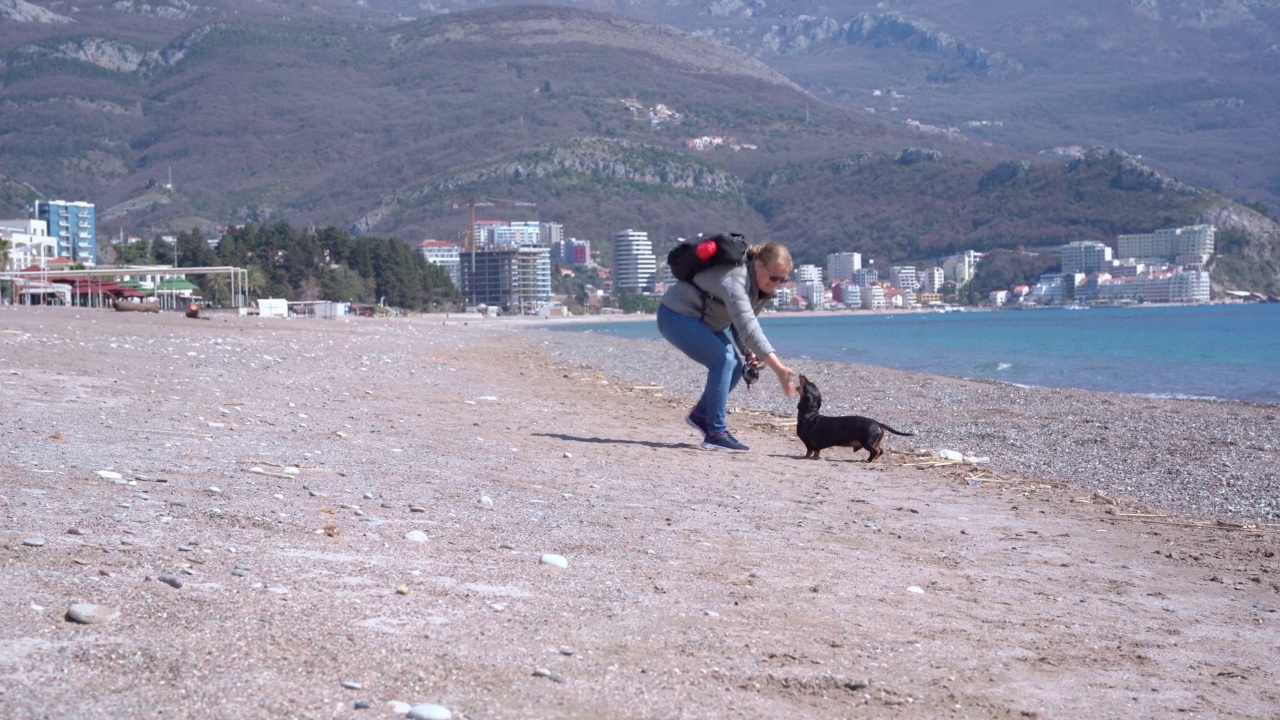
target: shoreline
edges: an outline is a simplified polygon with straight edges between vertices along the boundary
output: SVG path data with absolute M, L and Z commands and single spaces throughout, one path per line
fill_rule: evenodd
M 1106 393 L 1157 400 L 1235 402 L 1280 408 L 1280 399 L 1262 379 L 1266 375 L 1250 375 L 1239 384 L 1227 385 L 1205 381 L 1214 374 L 1201 371 L 1181 384 L 1169 379 L 1162 383 L 1144 383 L 1141 377 L 1104 381 L 1097 377 L 1080 376 L 1043 370 L 1067 359 L 1033 357 L 1043 367 L 1039 373 L 1001 372 L 1019 360 L 1016 353 L 1001 357 L 1000 367 L 993 370 L 993 363 L 978 367 L 964 367 L 962 363 L 934 363 L 902 362 L 903 358 L 887 356 L 873 351 L 867 354 L 874 356 L 846 360 L 834 359 L 826 361 L 878 367 L 977 382 L 987 382 L 1021 388 L 1075 390 Z M 575 319 L 568 321 L 529 322 L 513 319 L 512 328 L 534 327 L 567 332 L 596 332 L 619 338 L 661 340 L 655 329 L 647 333 L 650 337 L 633 337 L 638 333 L 646 333 L 641 329 L 618 329 L 617 334 L 608 327 L 616 323 L 623 326 L 654 322 L 654 315 L 632 314 L 619 319 L 598 323 Z M 774 313 L 761 317 L 774 320 L 841 318 L 856 319 L 861 316 L 842 312 L 820 313 Z M 926 311 L 894 311 L 886 313 L 867 313 L 864 318 L 906 318 L 932 315 Z M 809 355 L 793 355 L 788 358 L 794 363 L 807 363 L 822 360 Z M 819 353 L 838 354 L 819 341 L 814 350 Z M 934 366 L 917 369 L 908 366 L 921 364 Z M 794 332 L 799 325 L 782 326 Z M 1260 373 L 1270 372 L 1269 368 L 1258 367 Z M 986 374 L 964 374 L 964 370 Z M 591 329 L 582 328 L 584 324 L 593 325 Z M 1215 394 L 1214 389 L 1230 394 Z M 859 328 L 873 327 L 862 323 Z
M 824 390 L 824 414 L 864 414 L 915 433 L 917 437 L 893 439 L 917 452 L 957 451 L 966 456 L 990 458 L 991 469 L 1024 477 L 1058 481 L 1080 492 L 1124 496 L 1141 505 L 1194 518 L 1280 523 L 1280 442 L 1276 404 L 1232 400 L 1164 397 L 1066 388 L 1031 387 L 981 378 L 966 378 L 831 361 L 807 361 L 807 375 Z M 628 383 L 662 387 L 692 401 L 701 393 L 704 371 L 665 342 L 600 335 L 543 331 L 540 335 L 559 357 Z M 730 397 L 730 406 L 787 419 L 794 416 L 795 400 L 785 398 L 767 372 L 753 389 L 740 386 Z M 1153 447 L 1161 438 L 1175 444 Z

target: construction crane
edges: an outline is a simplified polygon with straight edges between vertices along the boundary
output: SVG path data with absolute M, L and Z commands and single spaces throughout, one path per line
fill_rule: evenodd
M 471 300 L 475 303 L 475 281 L 477 240 L 475 236 L 476 218 L 475 207 L 537 207 L 537 203 L 523 201 L 498 199 L 474 195 L 463 201 L 455 201 L 452 206 L 455 210 L 467 206 L 470 211 L 470 222 L 464 234 L 462 252 L 469 254 L 471 269 Z
M 523 201 L 498 199 L 483 197 L 471 196 L 467 201 L 455 201 L 452 206 L 455 210 L 464 207 L 468 207 L 470 211 L 470 222 L 463 239 L 463 251 L 473 253 L 476 249 L 475 229 L 476 219 L 475 208 L 499 206 L 510 207 L 537 207 L 537 203 Z

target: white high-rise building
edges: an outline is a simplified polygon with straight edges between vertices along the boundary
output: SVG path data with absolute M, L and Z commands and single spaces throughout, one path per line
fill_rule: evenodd
M 799 283 L 810 282 L 819 285 L 823 285 L 823 277 L 821 268 L 812 264 L 803 264 L 794 268 L 793 276 L 793 280 Z
M 826 306 L 825 299 L 826 293 L 826 289 L 821 281 L 803 280 L 797 283 L 796 288 L 796 294 L 805 299 L 808 303 L 810 309 L 817 310 L 823 310 Z
M 861 254 L 854 252 L 840 252 L 828 254 L 826 265 L 826 278 L 832 282 L 851 280 L 855 271 L 861 269 Z
M 1097 272 L 1105 268 L 1109 268 L 1112 258 L 1112 249 L 1106 244 L 1095 241 L 1073 241 L 1062 247 L 1061 254 L 1062 272 L 1067 273 L 1083 272 L 1087 274 Z
M 612 236 L 613 254 L 613 280 L 615 289 L 636 292 L 643 292 L 652 288 L 656 276 L 657 262 L 647 232 L 628 229 L 616 233 Z
M 1212 225 L 1204 224 L 1177 228 L 1156 230 L 1154 233 L 1122 235 L 1117 236 L 1117 249 L 1119 257 L 1130 258 L 1171 259 L 1179 265 L 1204 265 L 1214 252 L 1216 228 Z
M 885 293 L 883 287 L 879 285 L 864 286 L 860 288 L 861 302 L 862 308 L 872 310 L 881 310 L 886 309 L 886 302 Z
M 891 277 L 893 286 L 900 289 L 913 291 L 917 289 L 919 281 L 915 266 L 893 266 L 891 269 Z
M 943 262 L 943 269 L 946 280 L 955 282 L 957 286 L 963 286 L 971 279 L 978 263 L 985 255 L 970 249 L 961 254 L 949 257 Z
M 46 221 L 35 219 L 22 219 L 20 220 L 0 220 L 0 236 L 9 242 L 8 267 L 0 266 L 0 271 L 9 270 L 21 270 L 33 266 L 43 266 L 47 261 L 57 257 L 57 239 L 49 234 Z
M 919 271 L 920 285 L 926 292 L 933 293 L 938 293 L 945 282 L 945 275 L 941 267 L 934 266 L 934 267 L 925 268 Z
M 542 228 L 540 223 L 536 221 L 528 222 L 513 222 L 502 225 L 491 226 L 491 247 L 501 249 L 535 246 L 542 245 Z
M 455 287 L 461 287 L 460 266 L 460 249 L 457 244 L 445 241 L 433 240 L 425 240 L 416 246 L 427 262 L 436 265 L 442 266 L 448 274 Z

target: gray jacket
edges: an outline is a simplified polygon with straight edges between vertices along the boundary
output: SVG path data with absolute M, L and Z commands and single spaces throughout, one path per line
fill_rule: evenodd
M 692 284 L 678 280 L 664 292 L 662 304 L 680 314 L 700 319 L 713 331 L 718 332 L 732 326 L 743 344 L 761 358 L 775 351 L 759 325 L 757 317 L 764 305 L 773 297 L 760 292 L 756 284 L 754 263 L 749 260 L 741 265 L 720 265 L 711 267 L 695 276 Z M 704 293 L 706 298 L 705 311 L 703 303 Z

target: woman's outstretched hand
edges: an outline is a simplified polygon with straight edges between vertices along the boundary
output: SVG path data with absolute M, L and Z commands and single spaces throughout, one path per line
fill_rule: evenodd
M 774 371 L 778 378 L 784 393 L 788 397 L 793 397 L 795 393 L 795 378 L 799 376 L 781 361 L 775 353 L 770 353 L 764 358 L 764 362 L 768 367 Z

